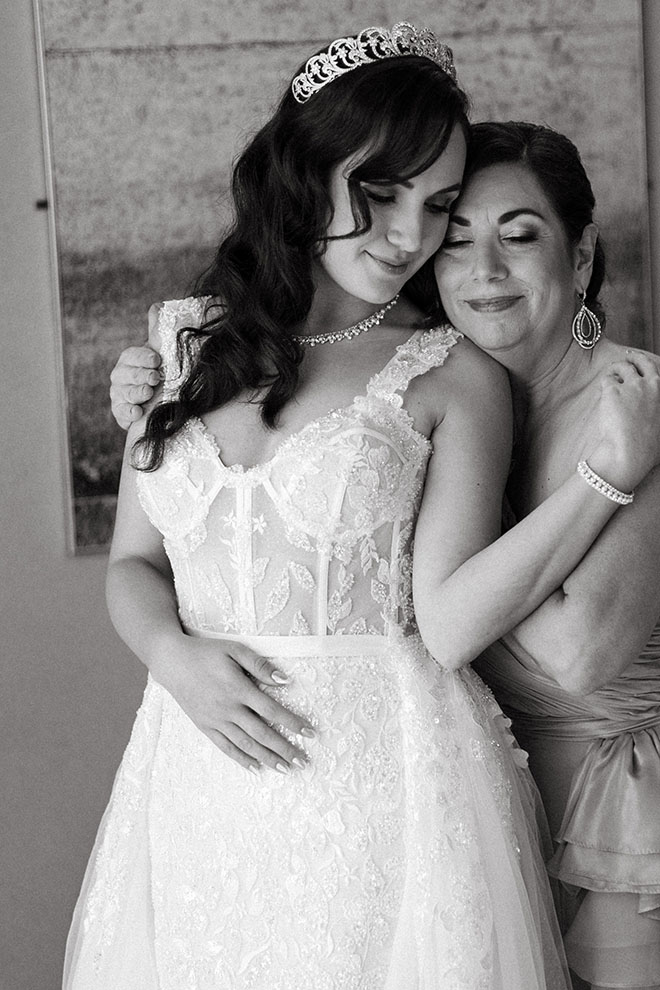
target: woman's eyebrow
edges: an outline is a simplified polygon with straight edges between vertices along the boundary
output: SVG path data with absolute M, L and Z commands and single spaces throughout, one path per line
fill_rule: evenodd
M 541 214 L 530 208 L 519 208 L 504 213 L 497 218 L 498 224 L 503 224 L 511 221 L 521 215 L 530 215 L 544 221 L 546 218 Z M 469 227 L 472 225 L 470 220 L 457 213 L 452 213 L 451 218 L 451 222 L 461 226 Z
M 370 179 L 372 180 L 361 180 L 364 185 L 369 185 L 390 186 L 399 185 L 408 188 L 413 188 L 413 182 L 409 180 L 396 181 L 388 180 Z M 462 183 L 458 182 L 450 186 L 439 189 L 430 194 L 428 198 L 432 198 L 434 196 L 446 194 L 452 192 L 460 192 Z
M 509 211 L 501 215 L 498 219 L 498 223 L 505 223 L 510 221 L 523 214 L 530 215 L 542 220 L 546 219 L 542 214 L 530 208 L 520 208 L 515 210 Z

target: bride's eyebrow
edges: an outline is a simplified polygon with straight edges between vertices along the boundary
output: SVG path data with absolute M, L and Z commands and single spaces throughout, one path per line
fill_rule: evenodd
M 413 188 L 413 183 L 409 180 L 405 180 L 399 181 L 383 179 L 365 179 L 361 181 L 363 185 L 390 186 L 399 185 L 408 188 Z M 460 192 L 461 188 L 461 182 L 436 190 L 429 194 L 428 198 L 453 192 Z

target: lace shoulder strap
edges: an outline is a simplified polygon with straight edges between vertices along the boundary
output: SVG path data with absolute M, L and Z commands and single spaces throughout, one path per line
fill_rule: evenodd
M 184 327 L 199 327 L 203 320 L 207 297 L 189 297 L 179 300 L 170 300 L 153 305 L 149 311 L 149 344 L 161 355 L 161 376 L 163 380 L 163 399 L 173 398 L 189 369 L 189 362 L 185 361 L 181 367 L 177 350 L 177 338 L 178 330 Z
M 367 395 L 378 397 L 397 404 L 401 403 L 401 396 L 396 393 L 404 392 L 411 380 L 432 368 L 444 364 L 450 349 L 462 338 L 462 334 L 449 325 L 445 325 L 424 331 L 417 331 L 403 344 L 397 347 L 395 354 L 382 371 L 372 378 L 367 389 Z

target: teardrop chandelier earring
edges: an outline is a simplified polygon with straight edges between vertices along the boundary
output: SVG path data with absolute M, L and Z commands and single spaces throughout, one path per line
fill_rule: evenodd
M 600 338 L 602 334 L 602 329 L 601 324 L 596 314 L 589 309 L 585 304 L 586 296 L 586 290 L 581 293 L 581 306 L 572 323 L 572 335 L 574 339 L 582 349 L 589 350 L 593 348 Z

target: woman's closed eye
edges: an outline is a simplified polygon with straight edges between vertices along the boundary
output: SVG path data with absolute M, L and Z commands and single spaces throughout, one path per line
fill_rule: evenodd
M 456 249 L 468 246 L 473 242 L 463 236 L 455 235 L 447 235 L 444 240 L 441 246 L 441 249 Z
M 517 243 L 529 243 L 537 240 L 538 238 L 537 234 L 532 231 L 524 231 L 522 232 L 516 232 L 503 235 L 502 240 L 506 242 Z
M 501 235 L 500 240 L 506 245 L 513 246 L 531 243 L 539 239 L 536 232 L 528 231 L 523 232 L 514 232 Z M 446 236 L 442 246 L 443 249 L 458 249 L 466 247 L 474 242 L 463 234 L 454 234 L 450 233 Z

